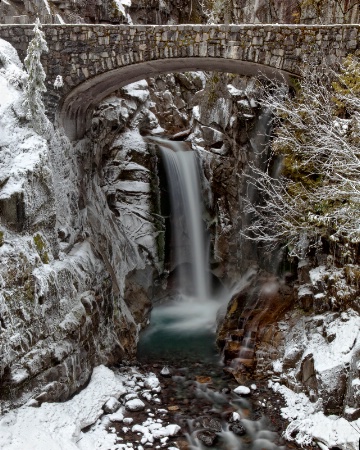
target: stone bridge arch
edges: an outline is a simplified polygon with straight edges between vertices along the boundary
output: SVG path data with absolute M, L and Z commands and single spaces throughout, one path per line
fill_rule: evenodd
M 255 75 L 262 73 L 270 77 L 298 75 L 314 55 L 330 62 L 338 61 L 349 53 L 360 55 L 359 43 L 360 25 L 205 25 L 82 25 L 43 25 L 50 52 L 43 55 L 42 61 L 47 74 L 48 92 L 46 104 L 50 117 L 65 128 L 67 135 L 72 139 L 79 139 L 86 131 L 93 107 L 106 96 L 120 87 L 137 80 L 161 73 L 195 70 L 213 70 L 231 72 L 247 75 Z M 33 34 L 31 25 L 0 25 L 0 37 L 11 42 L 23 59 Z M 58 91 L 52 86 L 57 75 L 62 75 L 65 85 Z
M 289 76 L 287 72 L 276 70 L 254 63 L 218 58 L 201 57 L 175 58 L 165 60 L 158 60 L 134 64 L 109 71 L 94 77 L 86 82 L 79 85 L 64 98 L 56 116 L 57 123 L 64 128 L 66 135 L 71 139 L 81 138 L 90 126 L 93 109 L 107 96 L 121 87 L 142 79 L 166 73 L 194 71 L 213 71 L 233 73 L 252 76 L 261 74 L 270 78 L 283 79 L 288 82 Z

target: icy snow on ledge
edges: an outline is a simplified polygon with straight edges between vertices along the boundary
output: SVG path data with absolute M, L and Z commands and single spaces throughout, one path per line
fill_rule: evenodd
M 40 408 L 33 408 L 26 405 L 1 417 L 0 422 L 0 449 L 5 450 L 78 450 L 79 448 L 76 444 L 81 438 L 81 429 L 93 424 L 103 413 L 102 407 L 111 396 L 118 397 L 126 391 L 121 378 L 104 366 L 100 366 L 94 369 L 89 386 L 66 403 L 43 403 Z
M 350 382 L 353 388 L 357 381 L 356 372 L 349 371 L 348 367 L 356 363 L 360 346 L 360 318 L 358 313 L 350 308 L 340 313 L 326 312 L 320 315 L 312 316 L 294 316 L 295 323 L 285 336 L 284 353 L 284 360 L 280 359 L 275 363 L 281 366 L 286 363 L 278 372 L 281 380 L 293 380 L 297 376 L 302 376 L 303 363 L 307 357 L 311 357 L 317 384 L 315 393 L 318 400 L 315 404 L 303 393 L 296 393 L 283 385 L 270 381 L 269 385 L 273 390 L 282 394 L 286 402 L 287 406 L 281 409 L 281 415 L 290 422 L 284 434 L 286 439 L 295 441 L 300 445 L 307 445 L 314 442 L 319 442 L 323 450 L 333 447 L 337 447 L 346 450 L 358 450 L 360 433 L 360 419 L 351 422 L 338 415 L 325 416 L 327 396 L 336 394 L 340 387 L 340 378 L 342 374 L 347 374 L 347 388 L 344 405 L 346 412 L 351 414 L 353 403 L 347 404 L 347 399 L 353 395 L 350 390 Z M 313 284 L 326 272 L 323 266 L 310 272 Z
M 337 447 L 346 450 L 358 450 L 360 430 L 360 419 L 350 422 L 341 417 L 335 416 L 325 416 L 321 409 L 322 407 L 321 400 L 315 403 L 311 403 L 308 397 L 303 393 L 298 394 L 283 385 L 269 381 L 269 387 L 283 396 L 287 406 L 281 409 L 281 416 L 290 421 L 290 423 L 284 433 L 285 438 L 290 441 L 294 441 L 301 446 L 311 444 L 315 441 L 320 443 L 323 450 L 333 447 Z

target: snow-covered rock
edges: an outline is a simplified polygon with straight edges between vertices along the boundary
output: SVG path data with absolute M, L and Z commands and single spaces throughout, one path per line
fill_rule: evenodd
M 239 413 L 235 412 L 233 412 L 230 417 L 229 422 L 239 422 L 241 419 L 241 415 Z
M 249 395 L 251 391 L 250 388 L 249 388 L 245 386 L 238 386 L 238 387 L 234 389 L 234 391 L 236 394 L 243 395 Z
M 119 409 L 121 405 L 119 401 L 114 397 L 110 397 L 107 401 L 103 407 L 103 408 L 105 412 L 110 414 L 114 413 Z
M 159 423 L 157 423 L 150 419 L 149 419 L 141 425 L 137 424 L 132 427 L 132 432 L 137 433 L 142 433 L 141 443 L 146 444 L 147 442 L 152 443 L 156 440 L 160 440 L 166 437 L 174 436 L 180 431 L 181 427 L 175 424 L 170 424 L 164 427 Z
M 302 446 L 318 440 L 329 448 L 335 446 L 344 449 L 355 449 L 358 444 L 358 438 L 357 433 L 353 433 L 353 427 L 357 428 L 359 415 L 357 388 L 358 369 L 356 365 L 360 354 L 360 344 L 359 340 L 360 318 L 356 311 L 349 309 L 340 314 L 330 312 L 308 317 L 302 317 L 294 314 L 289 330 L 285 336 L 283 366 L 281 376 L 294 390 L 277 383 L 271 383 L 272 388 L 283 395 L 287 403 L 286 407 L 281 410 L 282 415 L 290 422 L 285 434 L 287 439 L 294 440 Z M 312 271 L 311 277 L 315 284 L 322 275 L 322 270 Z M 304 393 L 294 393 L 295 389 Z M 340 416 L 345 413 L 345 417 Z
M 124 420 L 124 416 L 122 412 L 119 410 L 114 413 L 109 415 L 108 417 L 111 422 L 122 422 Z
M 144 409 L 146 404 L 139 399 L 133 399 L 128 401 L 125 404 L 125 408 L 130 411 L 140 411 Z
M 144 386 L 147 388 L 156 392 L 159 392 L 160 384 L 159 380 L 155 374 L 152 374 L 144 380 Z
M 335 416 L 325 416 L 322 410 L 322 404 L 321 400 L 315 403 L 310 402 L 307 396 L 302 393 L 298 394 L 283 386 L 278 383 L 274 384 L 270 382 L 270 387 L 284 396 L 287 406 L 281 409 L 281 413 L 284 418 L 291 421 L 284 434 L 286 439 L 294 441 L 299 445 L 309 445 L 317 441 L 324 445 L 328 448 L 335 447 L 345 450 L 358 450 L 359 435 L 358 431 L 360 424 L 360 418 L 356 421 L 350 422 L 341 417 Z

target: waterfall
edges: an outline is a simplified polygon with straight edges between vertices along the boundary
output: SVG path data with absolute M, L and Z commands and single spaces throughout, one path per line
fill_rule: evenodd
M 182 142 L 167 142 L 165 146 L 159 144 L 167 176 L 170 194 L 171 212 L 171 222 L 175 243 L 175 264 L 179 269 L 179 280 L 180 292 L 185 293 L 185 286 L 191 285 L 193 292 L 193 296 L 200 302 L 205 302 L 210 296 L 209 283 L 208 257 L 205 244 L 205 232 L 202 217 L 203 204 L 201 200 L 198 169 L 195 154 Z M 190 270 L 185 269 L 185 263 L 190 264 Z
M 151 325 L 145 336 L 158 333 L 162 336 L 170 334 L 172 342 L 180 340 L 180 336 L 195 334 L 200 343 L 199 335 L 206 335 L 207 342 L 214 337 L 216 317 L 220 304 L 220 298 L 215 298 L 211 284 L 211 276 L 209 268 L 208 239 L 202 216 L 204 206 L 202 200 L 199 169 L 195 153 L 184 142 L 177 142 L 151 137 L 158 145 L 167 180 L 171 213 L 170 216 L 171 232 L 170 257 L 171 261 L 171 284 L 175 278 L 176 291 L 172 290 L 163 297 L 160 304 L 154 299 L 155 306 L 151 315 Z M 194 346 L 185 344 L 190 348 Z
M 244 419 L 249 413 L 250 404 L 231 390 L 227 377 L 219 377 L 220 368 L 218 351 L 214 346 L 215 328 L 215 319 L 222 302 L 229 299 L 229 293 L 224 290 L 215 297 L 211 284 L 206 232 L 202 218 L 203 206 L 196 155 L 183 143 L 171 142 L 156 138 L 167 181 L 171 213 L 170 222 L 171 230 L 167 227 L 166 232 L 172 235 L 168 241 L 170 249 L 171 271 L 166 288 L 164 282 L 162 286 L 161 301 L 155 298 L 149 327 L 142 333 L 139 343 L 137 357 L 140 362 L 156 366 L 163 365 L 170 366 L 169 374 L 173 373 L 171 382 L 168 386 L 168 395 L 172 402 L 177 402 L 176 408 L 180 410 L 178 416 L 188 442 L 188 448 L 195 450 L 210 448 L 216 450 L 238 450 L 244 446 L 254 448 L 262 447 L 270 449 L 278 448 L 271 434 L 267 434 L 261 421 L 255 422 Z M 244 337 L 244 346 L 251 348 L 238 357 L 245 359 L 254 348 L 254 341 L 250 333 Z M 225 423 L 221 420 L 233 410 L 232 418 L 236 413 L 241 422 Z M 172 281 L 175 274 L 177 278 L 175 293 Z M 246 433 L 246 443 L 240 436 Z M 232 387 L 237 383 L 233 380 Z

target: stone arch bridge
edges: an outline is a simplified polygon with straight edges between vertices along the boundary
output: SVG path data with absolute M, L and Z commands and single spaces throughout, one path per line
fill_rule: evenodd
M 58 124 L 63 126 L 68 136 L 73 140 L 82 137 L 88 126 L 93 108 L 105 97 L 120 87 L 143 78 L 163 73 L 197 70 L 212 70 L 251 75 L 263 74 L 269 77 L 284 77 L 287 81 L 291 75 L 299 76 L 303 67 L 313 58 L 324 59 L 331 63 L 340 59 L 349 53 L 360 55 L 360 25 L 213 25 L 106 25 L 68 24 L 64 25 L 44 25 L 43 29 L 49 48 L 49 53 L 42 56 L 42 62 L 47 75 L 48 91 L 46 102 L 48 113 Z M 12 43 L 23 61 L 29 41 L 33 35 L 33 25 L 0 25 L 0 37 Z M 57 75 L 62 75 L 65 85 L 57 90 L 52 86 Z

